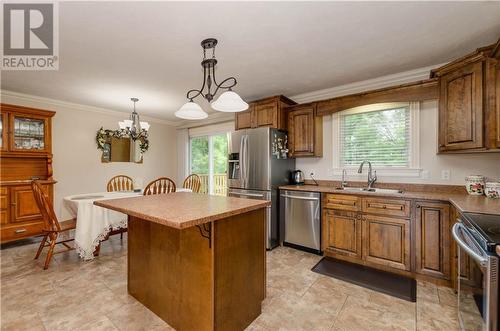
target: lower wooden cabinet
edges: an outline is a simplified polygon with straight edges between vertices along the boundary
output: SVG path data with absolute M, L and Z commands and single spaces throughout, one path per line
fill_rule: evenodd
M 361 229 L 360 213 L 336 211 L 329 209 L 325 209 L 323 216 L 323 233 L 324 237 L 323 240 L 325 249 L 329 251 L 361 259 L 362 258 Z
M 415 224 L 416 256 L 416 272 L 419 273 L 441 278 L 450 279 L 450 209 L 449 204 L 444 203 L 416 202 L 416 220 Z
M 455 284 L 451 270 L 456 270 L 457 258 L 452 259 L 457 253 L 454 243 L 451 238 L 451 219 L 455 218 L 454 209 L 449 203 L 437 201 L 390 198 L 328 193 L 323 193 L 322 245 L 325 255 L 417 278 L 432 279 L 441 284 Z M 466 256 L 462 256 L 461 261 L 463 273 L 462 278 L 470 280 L 471 285 L 477 281 L 477 271 L 472 261 Z
M 410 259 L 410 220 L 376 216 L 363 216 L 363 259 L 368 262 L 402 270 L 410 270 L 411 266 Z
M 43 225 L 43 219 L 34 198 L 32 190 L 30 185 L 23 184 L 1 186 L 0 197 L 1 204 L 0 209 L 0 238 L 1 242 L 6 242 L 25 238 L 38 235 L 42 233 Z M 45 192 L 49 197 L 52 202 L 53 194 L 53 181 L 42 185 Z

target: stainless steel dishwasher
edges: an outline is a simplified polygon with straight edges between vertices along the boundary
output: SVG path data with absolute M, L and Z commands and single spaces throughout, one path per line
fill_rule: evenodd
M 316 192 L 311 192 L 287 190 L 280 190 L 280 223 L 283 225 L 284 235 L 283 245 L 292 247 L 319 254 L 321 253 L 321 230 L 320 193 Z

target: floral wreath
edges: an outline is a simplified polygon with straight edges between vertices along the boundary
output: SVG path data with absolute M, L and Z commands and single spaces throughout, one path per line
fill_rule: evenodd
M 113 130 L 105 129 L 104 130 L 102 126 L 97 132 L 96 137 L 96 142 L 98 150 L 104 151 L 106 142 L 108 137 L 123 138 L 129 138 L 129 135 L 123 130 Z M 143 131 L 140 138 L 136 139 L 139 141 L 139 147 L 142 154 L 144 154 L 149 148 L 149 143 L 147 131 Z

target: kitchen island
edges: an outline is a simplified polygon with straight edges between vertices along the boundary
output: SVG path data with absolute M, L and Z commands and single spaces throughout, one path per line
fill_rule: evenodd
M 265 201 L 180 192 L 176 193 L 96 201 L 96 205 L 128 214 L 128 292 L 176 330 L 244 330 L 261 312 L 261 303 L 265 296 L 266 287 L 265 210 L 269 203 Z

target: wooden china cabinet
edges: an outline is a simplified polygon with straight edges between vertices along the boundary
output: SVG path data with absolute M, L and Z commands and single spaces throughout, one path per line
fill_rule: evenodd
M 1 135 L 0 146 L 0 237 L 2 243 L 41 234 L 43 221 L 31 189 L 31 181 L 36 178 L 41 180 L 49 198 L 53 201 L 53 186 L 56 182 L 53 180 L 52 161 L 51 120 L 55 112 L 5 104 L 0 104 L 0 131 Z

